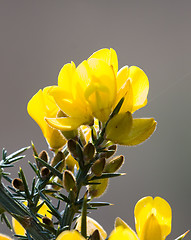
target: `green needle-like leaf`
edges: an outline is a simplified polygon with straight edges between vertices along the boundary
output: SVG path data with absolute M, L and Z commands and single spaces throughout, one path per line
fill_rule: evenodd
M 24 173 L 22 169 L 20 167 L 20 176 L 22 180 L 24 187 L 25 192 L 27 199 L 31 199 L 31 198 L 28 186 Z
M 100 176 L 95 176 L 88 180 L 90 181 L 100 179 L 111 178 L 121 176 L 126 175 L 126 173 L 102 173 L 102 175 Z
M 9 160 L 16 157 L 30 148 L 30 146 L 22 148 L 21 149 L 13 153 L 6 157 L 7 160 Z

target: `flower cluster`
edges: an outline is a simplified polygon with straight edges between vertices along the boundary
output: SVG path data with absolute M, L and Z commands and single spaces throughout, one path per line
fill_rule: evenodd
M 58 86 L 53 86 L 47 87 L 35 94 L 28 104 L 28 110 L 29 114 L 39 125 L 43 133 L 51 148 L 56 149 L 61 148 L 65 143 L 63 135 L 66 137 L 77 134 L 77 130 L 83 125 L 88 127 L 93 125 L 96 118 L 101 123 L 106 125 L 104 138 L 114 143 L 124 145 L 136 145 L 146 140 L 153 132 L 156 126 L 156 121 L 152 118 L 133 119 L 132 115 L 135 111 L 143 107 L 147 104 L 147 98 L 149 87 L 149 82 L 147 77 L 143 70 L 138 67 L 134 66 L 129 67 L 125 66 L 118 71 L 118 60 L 116 52 L 112 49 L 102 49 L 92 54 L 87 60 L 85 60 L 76 67 L 73 62 L 64 65 L 59 74 L 58 79 Z M 112 113 L 122 99 L 121 105 L 117 113 L 111 117 Z M 63 132 L 62 136 L 59 131 Z
M 29 148 L 23 148 L 8 156 L 5 148 L 2 153 L 3 158 L 0 162 L 0 213 L 8 227 L 13 228 L 18 239 L 39 240 L 107 240 L 165 240 L 171 231 L 172 212 L 169 204 L 163 199 L 159 197 L 144 197 L 137 202 L 134 211 L 136 232 L 129 227 L 122 219 L 116 217 L 114 229 L 109 236 L 100 224 L 88 216 L 90 210 L 111 205 L 107 202 L 95 202 L 94 199 L 100 197 L 106 190 L 110 178 L 125 175 L 117 172 L 124 163 L 124 155 L 116 156 L 117 144 L 129 146 L 137 145 L 148 139 L 156 129 L 156 121 L 152 118 L 134 118 L 134 112 L 147 104 L 147 98 L 149 87 L 149 81 L 143 70 L 135 66 L 125 66 L 118 70 L 118 60 L 116 52 L 112 49 L 100 49 L 77 66 L 72 62 L 64 65 L 58 76 L 58 85 L 46 87 L 35 94 L 29 102 L 27 109 L 29 114 L 39 125 L 53 155 L 51 158 L 45 149 L 39 153 L 32 142 L 32 146 L 35 163 L 29 162 L 30 166 L 35 174 L 31 187 L 29 187 L 24 173 L 21 167 L 17 178 L 11 179 L 8 173 L 4 172 L 4 168 L 12 167 L 13 163 L 25 157 L 19 155 Z M 9 189 L 4 186 L 2 181 L 3 177 L 10 184 Z M 8 236 L 0 234 L 0 240 L 12 240 Z M 12 217 L 12 227 L 5 214 L 9 213 Z M 184 238 L 186 232 L 175 240 L 180 240 Z

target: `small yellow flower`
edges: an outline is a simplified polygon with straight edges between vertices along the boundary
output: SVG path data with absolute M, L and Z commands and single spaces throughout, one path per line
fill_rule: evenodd
M 59 109 L 54 100 L 48 93 L 51 87 L 47 87 L 42 90 L 39 90 L 32 98 L 29 102 L 27 108 L 29 114 L 37 123 L 41 129 L 43 133 L 43 134 L 47 141 L 51 149 L 58 149 L 64 146 L 66 142 L 66 141 L 62 134 L 57 130 L 49 126 L 45 120 L 45 117 L 56 117 L 57 113 Z
M 116 227 L 110 235 L 109 240 L 114 240 L 118 239 L 127 240 L 129 239 L 136 240 L 165 240 L 168 235 L 170 234 L 171 230 L 172 213 L 170 205 L 163 199 L 159 197 L 153 198 L 149 196 L 138 201 L 134 209 L 136 230 L 137 234 L 124 222 L 118 218 L 116 220 Z
M 56 239 L 57 240 L 73 240 L 71 239 L 78 240 L 85 240 L 85 239 L 78 231 L 72 230 L 70 231 L 66 230 L 68 231 L 64 231 L 60 234 L 59 235 Z
M 73 130 L 83 125 L 91 125 L 93 122 L 93 118 L 95 118 L 102 122 L 107 122 L 110 115 L 121 99 L 124 98 L 124 101 L 117 116 L 113 117 L 110 121 L 106 129 L 106 139 L 118 144 L 127 145 L 136 145 L 143 142 L 152 134 L 156 127 L 156 122 L 153 118 L 147 119 L 133 119 L 131 115 L 137 110 L 143 107 L 147 104 L 147 98 L 149 87 L 149 82 L 147 76 L 141 68 L 134 66 L 129 67 L 125 66 L 118 71 L 118 58 L 114 49 L 106 49 L 101 49 L 94 53 L 86 60 L 81 63 L 77 68 L 73 62 L 67 64 L 62 68 L 58 77 L 58 86 L 54 86 L 49 90 L 49 94 L 53 97 L 58 107 L 68 116 L 59 118 L 51 118 L 47 117 L 46 120 L 51 126 L 62 131 L 68 131 Z

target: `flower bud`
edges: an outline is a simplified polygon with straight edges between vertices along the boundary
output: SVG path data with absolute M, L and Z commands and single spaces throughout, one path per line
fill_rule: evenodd
M 42 218 L 42 222 L 47 225 L 53 227 L 54 226 L 52 220 L 49 218 L 45 216 L 43 217 Z
M 70 192 L 70 190 L 74 190 L 75 192 L 76 186 L 76 181 L 74 176 L 71 171 L 67 170 L 65 170 L 63 176 L 63 185 L 67 192 Z
M 42 159 L 43 161 L 48 162 L 49 157 L 47 152 L 44 150 L 40 152 L 38 156 L 38 157 Z M 37 167 L 40 169 L 43 167 L 43 164 L 40 162 L 36 160 Z
M 79 163 L 80 168 L 83 168 L 84 164 L 83 156 L 83 152 L 81 147 L 78 142 L 75 141 L 71 139 L 68 142 L 68 148 L 71 154 Z
M 105 158 L 101 158 L 97 160 L 96 160 L 91 168 L 92 172 L 97 176 L 101 176 L 102 173 L 105 166 L 106 160 L 105 162 Z
M 48 177 L 50 174 L 50 170 L 46 167 L 45 166 L 41 168 L 41 176 L 43 180 L 47 178 L 48 178 Z
M 124 156 L 120 155 L 122 156 L 118 156 L 112 159 L 107 162 L 106 163 L 104 170 L 105 173 L 113 173 L 117 171 L 122 165 L 124 161 Z
M 114 144 L 114 145 L 109 146 L 107 150 L 106 151 L 101 153 L 100 156 L 101 157 L 109 158 L 114 154 L 115 154 L 117 147 L 118 146 Z
M 89 163 L 90 159 L 91 161 L 94 156 L 95 152 L 95 148 L 93 144 L 92 143 L 88 143 L 84 148 L 84 158 L 85 164 L 88 163 Z
M 90 237 L 90 240 L 100 240 L 100 235 L 98 229 L 96 229 Z
M 107 188 L 108 184 L 108 180 L 107 178 L 105 179 L 101 179 L 97 180 L 99 179 L 93 181 L 91 181 L 99 184 L 95 184 L 89 185 L 88 190 L 89 194 L 91 198 L 100 197 L 102 195 L 103 195 Z
M 59 166 L 56 168 L 61 172 L 65 166 L 65 157 L 63 152 L 59 151 L 57 153 L 53 158 L 51 162 L 51 166 L 54 167 L 60 162 L 61 162 Z
M 15 178 L 14 180 L 13 178 L 12 185 L 13 187 L 21 191 L 24 191 L 24 186 L 23 181 L 19 178 Z

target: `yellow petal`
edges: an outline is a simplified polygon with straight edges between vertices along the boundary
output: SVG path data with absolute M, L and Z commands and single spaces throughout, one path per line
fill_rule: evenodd
M 8 235 L 1 234 L 0 235 L 0 240 L 11 240 L 13 239 L 7 236 Z
M 154 231 L 158 232 L 158 236 L 160 235 L 159 232 L 162 232 L 161 233 L 161 239 L 165 239 L 167 235 L 171 232 L 171 227 L 172 213 L 170 205 L 163 199 L 157 196 L 154 200 L 152 197 L 148 196 L 148 197 L 143 198 L 137 202 L 134 212 L 135 218 L 136 230 L 139 237 L 140 237 L 147 233 L 147 227 L 150 229 L 153 227 L 153 233 Z M 152 234 L 152 231 L 150 230 L 150 234 Z M 160 227 L 160 231 L 159 230 Z
M 107 179 L 97 179 L 99 180 L 95 180 L 91 181 L 94 182 L 98 183 L 97 185 L 95 184 L 89 185 L 88 190 L 89 194 L 91 198 L 95 198 L 95 197 L 97 198 L 101 196 L 105 193 L 108 186 L 108 184 L 109 180 Z
M 87 236 L 88 236 L 92 235 L 95 230 L 98 230 L 100 235 L 101 239 L 102 240 L 106 239 L 107 235 L 107 234 L 103 228 L 98 222 L 93 219 L 89 217 L 87 217 Z M 76 222 L 76 228 L 74 228 L 80 232 L 81 232 L 81 217 L 79 217 Z
M 85 92 L 85 97 L 89 104 L 91 108 L 93 115 L 98 119 L 103 122 L 107 121 L 108 118 L 112 110 L 112 107 L 116 98 L 116 80 L 115 76 L 111 67 L 101 60 L 91 58 L 91 59 L 88 60 L 88 64 L 87 71 L 89 71 L 91 76 L 91 80 Z
M 78 232 L 74 230 L 70 231 L 66 230 L 68 231 L 64 231 L 60 234 L 59 235 L 56 239 L 57 240 L 73 240 L 71 239 L 78 240 L 85 240 L 85 238 Z
M 131 66 L 129 69 L 129 79 L 131 80 L 133 92 L 133 108 L 132 112 L 133 112 L 140 108 L 144 107 L 147 103 L 147 97 L 149 89 L 149 82 L 147 77 L 143 70 L 135 66 Z
M 116 107 L 120 100 L 124 97 L 124 101 L 120 109 L 119 113 L 125 112 L 130 111 L 128 112 L 133 112 L 134 105 L 133 104 L 134 99 L 133 96 L 133 90 L 132 85 L 130 80 L 128 79 L 129 80 L 125 81 L 124 85 L 120 88 L 117 94 L 116 100 L 114 106 L 115 107 Z
M 117 74 L 117 93 L 122 87 L 123 89 L 123 86 L 128 79 L 129 77 L 129 67 L 127 66 L 125 66 L 121 68 Z
M 130 146 L 137 145 L 143 142 L 149 138 L 152 134 L 154 131 L 156 127 L 156 122 L 153 118 L 147 119 L 141 118 L 143 119 L 133 119 L 132 127 L 131 128 L 129 133 L 127 135 L 125 131 L 124 132 L 124 133 L 119 140 L 119 142 L 118 143 L 122 145 L 126 145 Z
M 152 239 L 159 240 L 163 240 L 166 238 L 162 238 L 162 234 L 161 227 L 158 222 L 157 219 L 154 214 L 151 214 L 145 223 L 143 227 L 143 229 L 141 233 L 140 240 L 154 240 Z
M 110 49 L 103 48 L 105 49 L 101 49 L 95 52 L 91 55 L 89 59 L 94 58 L 102 60 L 108 64 L 108 65 L 113 67 L 115 74 L 116 75 L 117 75 L 118 69 L 118 60 L 117 55 L 114 49 L 110 48 Z
M 58 86 L 64 88 L 67 93 L 71 92 L 72 85 L 73 83 L 73 79 L 75 74 L 76 68 L 74 62 L 70 62 L 72 63 L 65 64 L 60 71 L 59 75 L 58 76 Z
M 132 127 L 132 120 L 133 122 L 132 116 L 130 112 L 125 112 L 127 113 L 120 113 L 114 116 L 109 122 L 106 128 L 106 139 L 110 140 L 115 143 L 122 144 L 126 139 L 128 137 Z
M 76 165 L 77 169 L 79 169 L 79 165 L 77 161 L 69 154 L 66 159 L 65 162 L 68 170 L 71 170 L 69 171 L 74 172 L 74 168 Z
M 49 96 L 48 91 L 53 87 L 47 87 L 42 90 L 39 90 L 32 98 L 29 102 L 27 108 L 29 114 L 37 123 L 41 129 L 43 133 L 43 134 L 52 149 L 53 148 L 58 149 L 62 147 L 66 142 L 66 141 L 62 135 L 56 130 L 50 127 L 46 122 L 44 118 L 47 117 L 56 117 L 56 115 L 59 109 L 54 100 L 52 96 Z
M 52 127 L 62 131 L 69 131 L 77 129 L 80 125 L 85 124 L 87 124 L 83 122 L 82 123 L 83 119 L 77 118 L 67 117 L 63 117 L 65 118 L 45 118 L 45 119 L 50 126 L 52 126 Z
M 133 230 L 129 227 L 130 228 L 124 228 L 121 226 L 118 227 L 112 231 L 112 232 L 108 240 L 139 240 L 137 236 Z

